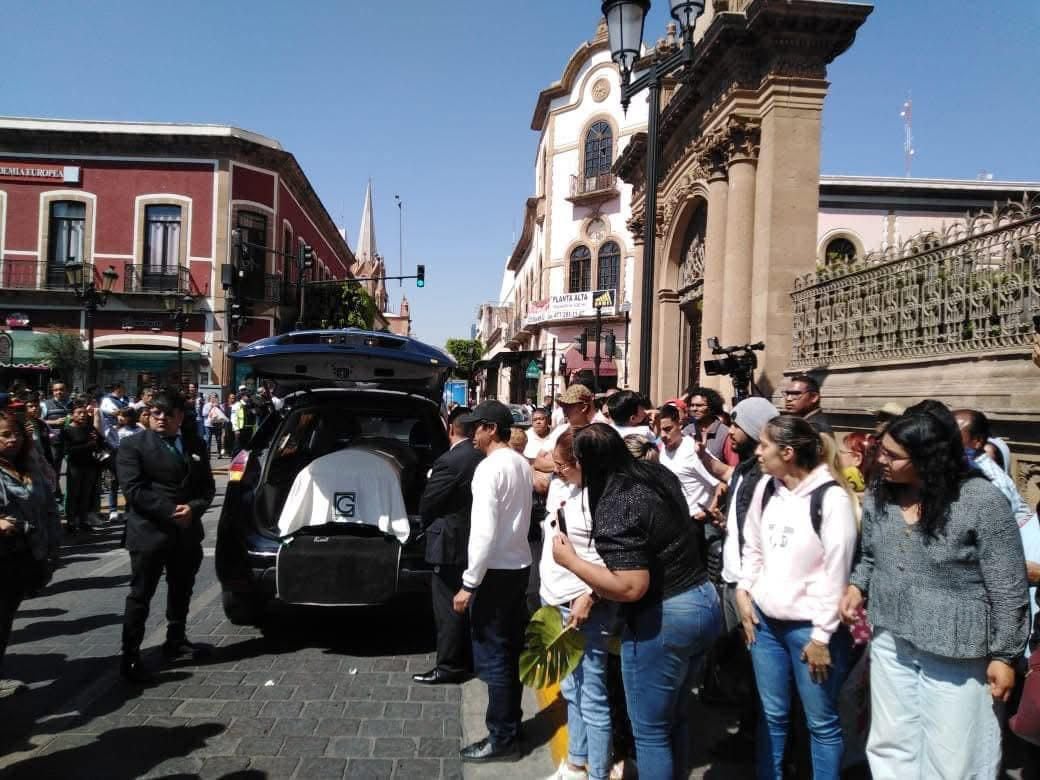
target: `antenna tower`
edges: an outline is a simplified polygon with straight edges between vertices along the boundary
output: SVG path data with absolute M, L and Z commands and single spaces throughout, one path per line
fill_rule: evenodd
M 904 157 L 905 175 L 907 178 L 911 177 L 912 164 L 915 153 L 913 136 L 912 115 L 912 100 L 909 94 L 907 99 L 904 103 L 900 115 L 903 119 L 904 127 Z

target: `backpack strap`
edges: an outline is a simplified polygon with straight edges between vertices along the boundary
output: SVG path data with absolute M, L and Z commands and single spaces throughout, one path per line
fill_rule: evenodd
M 814 532 L 819 538 L 821 530 L 822 522 L 823 501 L 827 490 L 832 487 L 839 486 L 836 481 L 831 480 L 820 485 L 813 489 L 810 495 L 810 515 Z
M 760 507 L 760 513 L 764 513 L 767 505 L 775 493 L 775 485 L 774 478 L 767 474 L 762 475 L 767 479 L 767 483 L 763 491 Z

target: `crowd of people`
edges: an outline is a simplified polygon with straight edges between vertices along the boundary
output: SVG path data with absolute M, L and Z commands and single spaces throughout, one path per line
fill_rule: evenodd
M 59 549 L 66 538 L 110 529 L 122 520 L 122 543 L 131 553 L 132 577 L 124 624 L 122 675 L 133 682 L 148 682 L 152 675 L 140 665 L 139 648 L 150 601 L 161 573 L 165 570 L 169 584 L 167 656 L 196 651 L 184 636 L 185 617 L 195 573 L 201 560 L 201 517 L 213 496 L 210 457 L 231 457 L 248 446 L 253 432 L 264 417 L 283 405 L 270 385 L 254 389 L 244 385 L 222 401 L 214 392 L 205 398 L 192 383 L 184 394 L 175 389 L 146 387 L 130 398 L 121 382 L 71 395 L 65 382 L 54 381 L 45 399 L 21 386 L 0 394 L 0 587 L 0 664 L 3 659 L 16 610 L 24 597 L 42 589 L 60 563 Z M 25 689 L 19 682 L 0 678 L 0 698 Z
M 450 538 L 452 560 L 437 558 L 440 586 L 433 591 L 438 630 L 437 666 L 414 679 L 429 684 L 458 681 L 471 669 L 488 685 L 487 737 L 461 750 L 466 761 L 510 760 L 518 756 L 520 723 L 518 669 L 524 623 L 531 610 L 548 604 L 585 638 L 584 656 L 560 687 L 567 704 L 569 747 L 555 778 L 620 777 L 619 757 L 634 761 L 641 778 L 686 777 L 692 733 L 686 717 L 691 690 L 726 699 L 740 711 L 740 730 L 712 750 L 756 758 L 756 776 L 836 778 L 858 760 L 867 762 L 873 778 L 995 777 L 1000 768 L 1003 733 L 1023 678 L 1040 567 L 1040 524 L 1009 476 L 1010 451 L 992 435 L 985 413 L 926 400 L 907 409 L 891 402 L 875 410 L 876 428 L 836 436 L 814 377 L 798 374 L 783 388 L 781 409 L 765 398 L 745 398 L 728 413 L 717 391 L 700 387 L 656 407 L 638 393 L 624 390 L 597 395 L 573 383 L 550 406 L 532 409 L 530 429 L 518 436 L 509 407 L 492 400 L 451 412 L 452 448 L 434 467 L 422 512 L 432 549 Z M 850 722 L 842 707 L 854 684 L 870 726 Z M 620 678 L 610 674 L 609 638 L 620 638 Z

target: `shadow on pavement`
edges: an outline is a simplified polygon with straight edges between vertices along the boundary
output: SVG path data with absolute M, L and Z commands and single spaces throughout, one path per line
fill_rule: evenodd
M 44 598 L 60 594 L 88 590 L 102 590 L 112 588 L 123 588 L 129 583 L 130 577 L 129 573 L 120 575 L 87 577 L 77 577 L 49 584 L 39 595 Z
M 224 731 L 224 726 L 216 723 L 205 723 L 197 725 L 172 727 L 146 726 L 115 728 L 96 736 L 83 736 L 84 743 L 41 753 L 11 767 L 4 773 L 4 777 L 17 778 L 95 778 L 102 777 L 116 779 L 139 777 L 166 760 L 186 755 L 203 747 L 208 739 Z
M 62 636 L 78 636 L 98 628 L 122 623 L 123 618 L 121 614 L 96 615 L 70 620 L 36 620 L 25 627 L 11 632 L 11 643 L 27 643 Z M 25 615 L 19 614 L 20 619 Z

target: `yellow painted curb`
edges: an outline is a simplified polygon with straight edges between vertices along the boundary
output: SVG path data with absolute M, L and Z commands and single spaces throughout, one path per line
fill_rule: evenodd
M 549 747 L 554 767 L 559 765 L 567 756 L 568 748 L 568 734 L 565 716 L 563 722 L 556 728 L 549 742 Z M 535 690 L 537 700 L 540 711 L 549 708 L 558 698 L 563 699 L 557 683 L 544 688 Z

